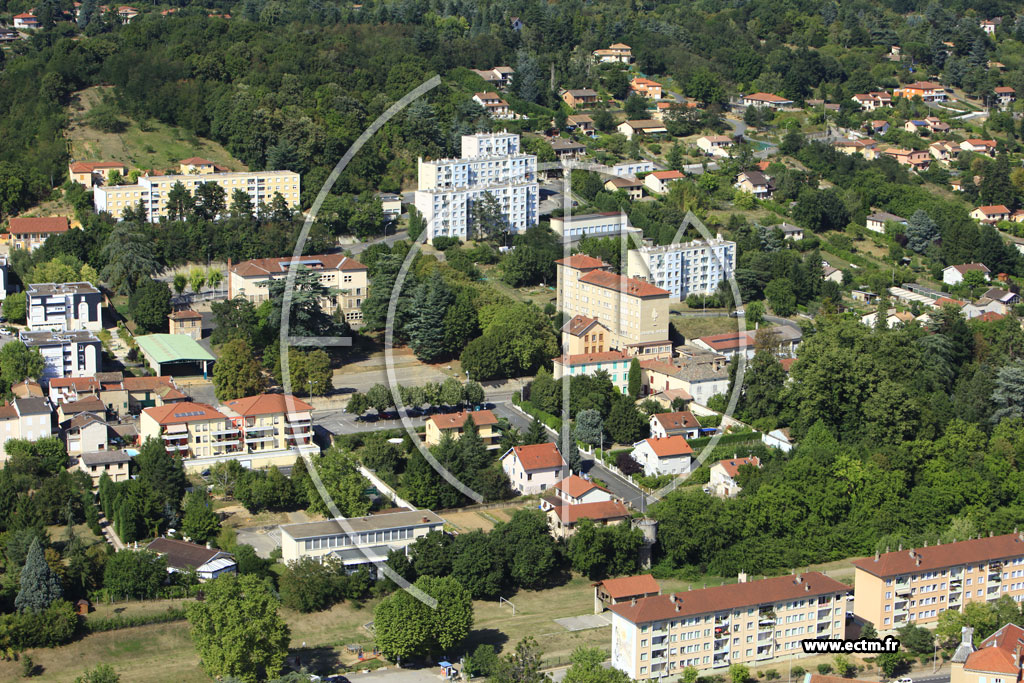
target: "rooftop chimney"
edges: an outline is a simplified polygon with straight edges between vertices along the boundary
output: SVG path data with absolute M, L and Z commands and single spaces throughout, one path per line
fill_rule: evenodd
M 810 587 L 809 584 L 804 584 L 805 591 L 809 592 L 810 591 Z
M 637 601 L 636 597 L 633 597 L 631 600 L 631 606 L 633 606 L 635 607 L 637 603 Z
M 874 558 L 875 563 L 876 562 L 878 562 L 880 558 L 880 553 L 876 550 Z
M 802 583 L 803 579 L 802 577 L 798 572 L 795 576 L 794 583 L 798 585 Z
M 427 523 L 430 521 L 428 517 L 424 516 L 422 517 L 422 521 L 423 523 Z
M 924 541 L 923 547 L 927 548 L 928 546 L 928 542 L 926 541 Z
M 748 576 L 746 572 L 741 571 L 738 575 L 738 583 L 746 583 L 748 579 Z

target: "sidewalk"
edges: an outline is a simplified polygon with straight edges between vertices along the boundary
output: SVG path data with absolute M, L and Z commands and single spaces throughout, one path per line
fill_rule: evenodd
M 361 464 L 358 469 L 361 475 L 367 479 L 381 492 L 390 497 L 397 506 L 406 507 L 412 510 L 417 510 L 416 506 L 413 505 L 399 496 L 394 490 L 370 470 Z

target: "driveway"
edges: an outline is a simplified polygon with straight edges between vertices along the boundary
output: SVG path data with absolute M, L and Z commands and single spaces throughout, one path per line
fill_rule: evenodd
M 265 559 L 269 559 L 273 550 L 281 546 L 281 533 L 278 527 L 269 528 L 261 527 L 251 527 L 249 528 L 240 528 L 236 530 L 238 544 L 246 544 L 252 546 L 258 556 Z

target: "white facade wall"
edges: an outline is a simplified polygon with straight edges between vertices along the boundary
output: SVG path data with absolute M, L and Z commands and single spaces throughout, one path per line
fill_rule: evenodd
M 539 202 L 536 155 L 519 153 L 519 135 L 506 133 L 469 135 L 462 137 L 462 158 L 418 162 L 418 189 L 414 195 L 414 204 L 427 223 L 427 240 L 442 236 L 452 236 L 464 240 L 472 236 L 472 204 L 489 192 L 501 205 L 503 214 L 512 232 L 518 233 L 538 224 Z
M 714 293 L 722 280 L 731 278 L 736 268 L 736 242 L 716 239 L 709 242 L 701 240 L 685 243 L 642 248 L 629 250 L 627 264 L 628 276 L 644 279 L 672 293 L 674 299 L 683 300 L 691 294 Z

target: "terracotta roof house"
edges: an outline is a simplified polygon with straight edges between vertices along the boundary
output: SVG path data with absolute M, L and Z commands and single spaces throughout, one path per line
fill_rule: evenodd
M 531 445 L 518 446 L 511 448 L 502 455 L 500 460 L 502 468 L 509 480 L 513 490 L 525 495 L 542 492 L 554 487 L 557 483 L 568 475 L 568 468 L 555 443 L 543 443 Z
M 690 473 L 693 465 L 692 461 L 693 449 L 682 435 L 673 435 L 662 437 L 651 437 L 635 443 L 632 453 L 633 459 L 644 467 L 644 474 L 651 477 L 669 474 L 674 475 Z
M 984 224 L 994 224 L 1003 221 L 1009 220 L 1011 215 L 1009 208 L 1003 205 L 990 205 L 986 206 L 981 206 L 972 211 L 970 217 Z
M 720 497 L 731 497 L 737 495 L 741 490 L 735 480 L 741 467 L 750 466 L 757 468 L 761 468 L 761 460 L 756 457 L 745 457 L 720 460 L 711 467 L 709 488 L 711 493 Z
M 659 413 L 652 415 L 649 422 L 652 436 L 656 438 L 662 438 L 668 436 L 681 436 L 687 439 L 697 438 L 700 431 L 700 423 L 689 410 L 664 413 Z
M 585 89 L 571 89 L 563 91 L 561 94 L 563 101 L 571 107 L 578 108 L 596 104 L 598 100 L 597 92 L 591 89 L 583 88 Z
M 779 108 L 791 106 L 794 104 L 791 100 L 769 93 L 758 92 L 743 96 L 741 101 L 744 106 L 751 106 L 775 108 Z
M 432 415 L 426 422 L 425 443 L 429 446 L 437 445 L 441 441 L 442 435 L 446 433 L 457 439 L 463 434 L 466 422 L 471 416 L 481 438 L 489 450 L 497 449 L 500 436 L 497 430 L 497 419 L 491 410 L 480 410 L 478 411 L 461 411 L 453 413 L 444 413 Z
M 549 528 L 556 539 L 567 539 L 572 536 L 579 521 L 589 519 L 599 526 L 606 526 L 622 523 L 628 520 L 631 516 L 629 509 L 621 502 L 617 500 L 606 501 L 556 506 L 548 511 Z
M 662 121 L 651 119 L 625 120 L 617 126 L 617 131 L 625 136 L 628 140 L 632 139 L 634 135 L 644 135 L 667 134 L 667 129 Z
M 641 575 L 627 576 L 605 579 L 594 583 L 595 595 L 594 610 L 597 615 L 612 605 L 658 595 L 661 593 L 660 585 L 650 573 Z
M 68 217 L 58 216 L 52 217 L 28 217 L 10 218 L 8 231 L 11 236 L 11 249 L 23 249 L 31 251 L 42 245 L 50 235 L 64 233 L 70 229 Z
M 981 272 L 986 280 L 989 280 L 990 271 L 984 264 L 976 263 L 951 265 L 943 269 L 943 282 L 950 285 L 958 284 L 963 281 L 963 278 L 966 273 L 972 271 L 977 271 Z

